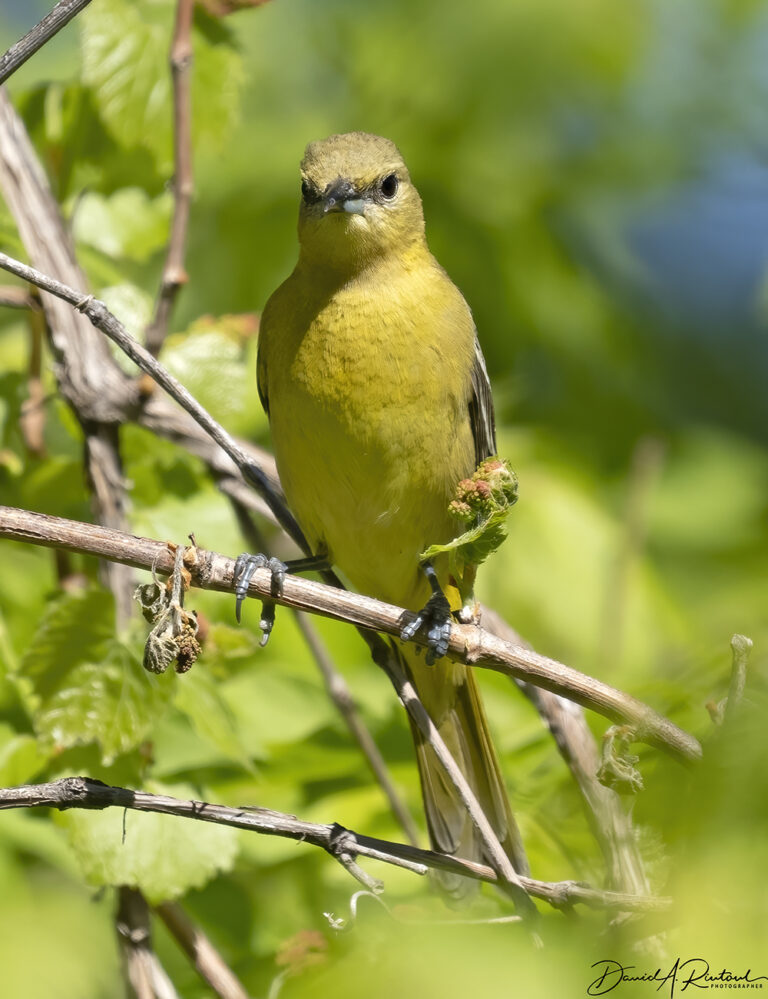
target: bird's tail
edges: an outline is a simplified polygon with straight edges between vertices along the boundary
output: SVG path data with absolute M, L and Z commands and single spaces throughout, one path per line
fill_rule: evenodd
M 470 786 L 517 873 L 525 875 L 529 873 L 528 862 L 517 825 L 513 815 L 473 671 L 463 665 L 443 659 L 428 667 L 422 654 L 418 655 L 416 646 L 398 644 L 398 649 L 423 704 Z M 486 852 L 480 836 L 455 788 L 446 775 L 432 748 L 412 723 L 412 728 L 428 829 L 432 846 L 435 850 L 478 862 L 487 862 Z M 473 884 L 467 879 L 441 872 L 439 877 L 442 887 L 451 895 L 459 897 L 471 890 Z

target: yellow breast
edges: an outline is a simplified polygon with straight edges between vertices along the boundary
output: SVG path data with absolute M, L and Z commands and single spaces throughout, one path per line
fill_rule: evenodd
M 265 309 L 260 336 L 260 385 L 267 396 L 276 460 L 288 501 L 314 549 L 327 550 L 332 560 L 360 590 L 396 603 L 413 604 L 424 591 L 418 572 L 418 555 L 429 543 L 448 539 L 456 530 L 446 511 L 456 482 L 474 468 L 474 452 L 468 407 L 475 326 L 459 292 L 431 257 L 419 266 L 389 266 L 382 272 L 367 272 L 329 294 L 319 295 L 298 268 L 272 298 Z

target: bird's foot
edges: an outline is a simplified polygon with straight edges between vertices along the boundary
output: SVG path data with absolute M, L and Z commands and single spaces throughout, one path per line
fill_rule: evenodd
M 260 554 L 243 553 L 236 559 L 233 575 L 233 580 L 236 599 L 236 617 L 239 624 L 241 620 L 241 608 L 248 591 L 250 581 L 255 571 L 260 568 L 269 568 L 272 577 L 271 588 L 274 595 L 279 596 L 282 591 L 285 578 L 288 568 L 287 564 L 276 558 Z M 261 646 L 265 646 L 269 639 L 275 620 L 275 602 L 266 600 L 262 604 L 262 612 L 259 624 L 262 631 Z
M 448 600 L 440 587 L 434 568 L 430 563 L 425 563 L 423 567 L 433 592 L 425 605 L 414 618 L 402 627 L 400 635 L 402 641 L 411 641 L 422 627 L 427 627 L 427 651 L 425 659 L 428 666 L 447 653 L 451 634 L 451 608 Z
M 281 595 L 286 575 L 290 572 L 322 571 L 331 568 L 326 554 L 312 555 L 287 562 L 262 554 L 243 553 L 236 560 L 233 575 L 233 581 L 236 598 L 236 617 L 239 624 L 241 620 L 241 606 L 247 594 L 250 581 L 255 571 L 260 568 L 268 568 L 271 573 L 271 591 L 273 596 L 277 597 Z M 275 622 L 276 605 L 274 600 L 264 599 L 262 603 L 262 611 L 259 625 L 262 631 L 261 646 L 266 646 Z

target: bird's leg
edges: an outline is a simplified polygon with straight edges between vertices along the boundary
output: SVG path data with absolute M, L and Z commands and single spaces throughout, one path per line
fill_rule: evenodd
M 451 610 L 449 602 L 441 588 L 434 567 L 427 561 L 421 565 L 432 590 L 430 598 L 414 619 L 402 627 L 400 636 L 402 641 L 411 641 L 422 626 L 428 626 L 427 637 L 428 646 L 425 660 L 428 666 L 448 652 L 451 629 Z
M 271 573 L 271 589 L 274 596 L 281 595 L 286 574 L 326 569 L 331 568 L 325 555 L 315 555 L 284 562 L 275 557 L 269 557 L 263 554 L 242 553 L 236 560 L 233 575 L 233 581 L 236 598 L 236 617 L 239 624 L 241 620 L 241 606 L 247 594 L 250 581 L 257 568 L 268 568 Z M 262 631 L 261 646 L 266 645 L 272 630 L 275 618 L 275 601 L 265 599 L 262 603 L 262 612 L 259 624 Z

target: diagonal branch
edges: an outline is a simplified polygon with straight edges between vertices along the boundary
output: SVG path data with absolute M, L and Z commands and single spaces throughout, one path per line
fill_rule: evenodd
M 122 884 L 118 889 L 118 905 L 115 922 L 126 982 L 130 995 L 135 999 L 179 999 L 178 994 L 158 958 L 152 946 L 149 907 L 143 895 L 139 890 Z
M 87 6 L 90 0 L 61 0 L 47 15 L 16 43 L 10 47 L 0 59 L 0 85 L 6 81 L 14 72 L 82 10 Z
M 35 807 L 100 809 L 115 807 L 166 814 L 219 824 L 290 839 L 322 848 L 337 859 L 341 841 L 345 853 L 396 865 L 422 875 L 429 869 L 442 870 L 494 884 L 499 883 L 499 877 L 491 867 L 456 857 L 355 833 L 336 824 L 323 824 L 304 821 L 292 815 L 250 806 L 237 808 L 193 800 L 186 800 L 108 785 L 88 777 L 67 777 L 46 783 L 0 789 L 0 809 Z M 622 911 L 658 911 L 668 909 L 672 901 L 668 899 L 597 890 L 579 881 L 547 882 L 521 876 L 520 881 L 528 895 L 546 902 L 557 908 L 567 909 L 576 904 Z
M 563 664 L 506 641 L 475 625 L 453 624 L 449 648 L 449 657 L 466 665 L 490 669 L 557 693 L 613 720 L 633 725 L 637 740 L 662 749 L 682 761 L 697 761 L 702 751 L 696 739 L 635 698 Z M 173 555 L 168 543 L 130 535 L 98 526 L 7 507 L 0 507 L 0 537 L 94 555 L 121 563 L 170 575 L 173 570 Z M 275 597 L 270 569 L 256 569 L 249 585 L 248 595 L 349 623 L 363 629 L 396 637 L 412 612 L 366 596 L 291 575 L 286 577 L 281 595 Z M 184 561 L 195 587 L 222 592 L 233 592 L 234 559 L 201 549 L 190 548 Z M 426 638 L 419 633 L 414 641 L 425 646 Z
M 187 955 L 198 973 L 208 984 L 220 999 L 249 999 L 247 991 L 227 964 L 210 939 L 189 917 L 177 902 L 162 902 L 154 909 L 174 938 Z

